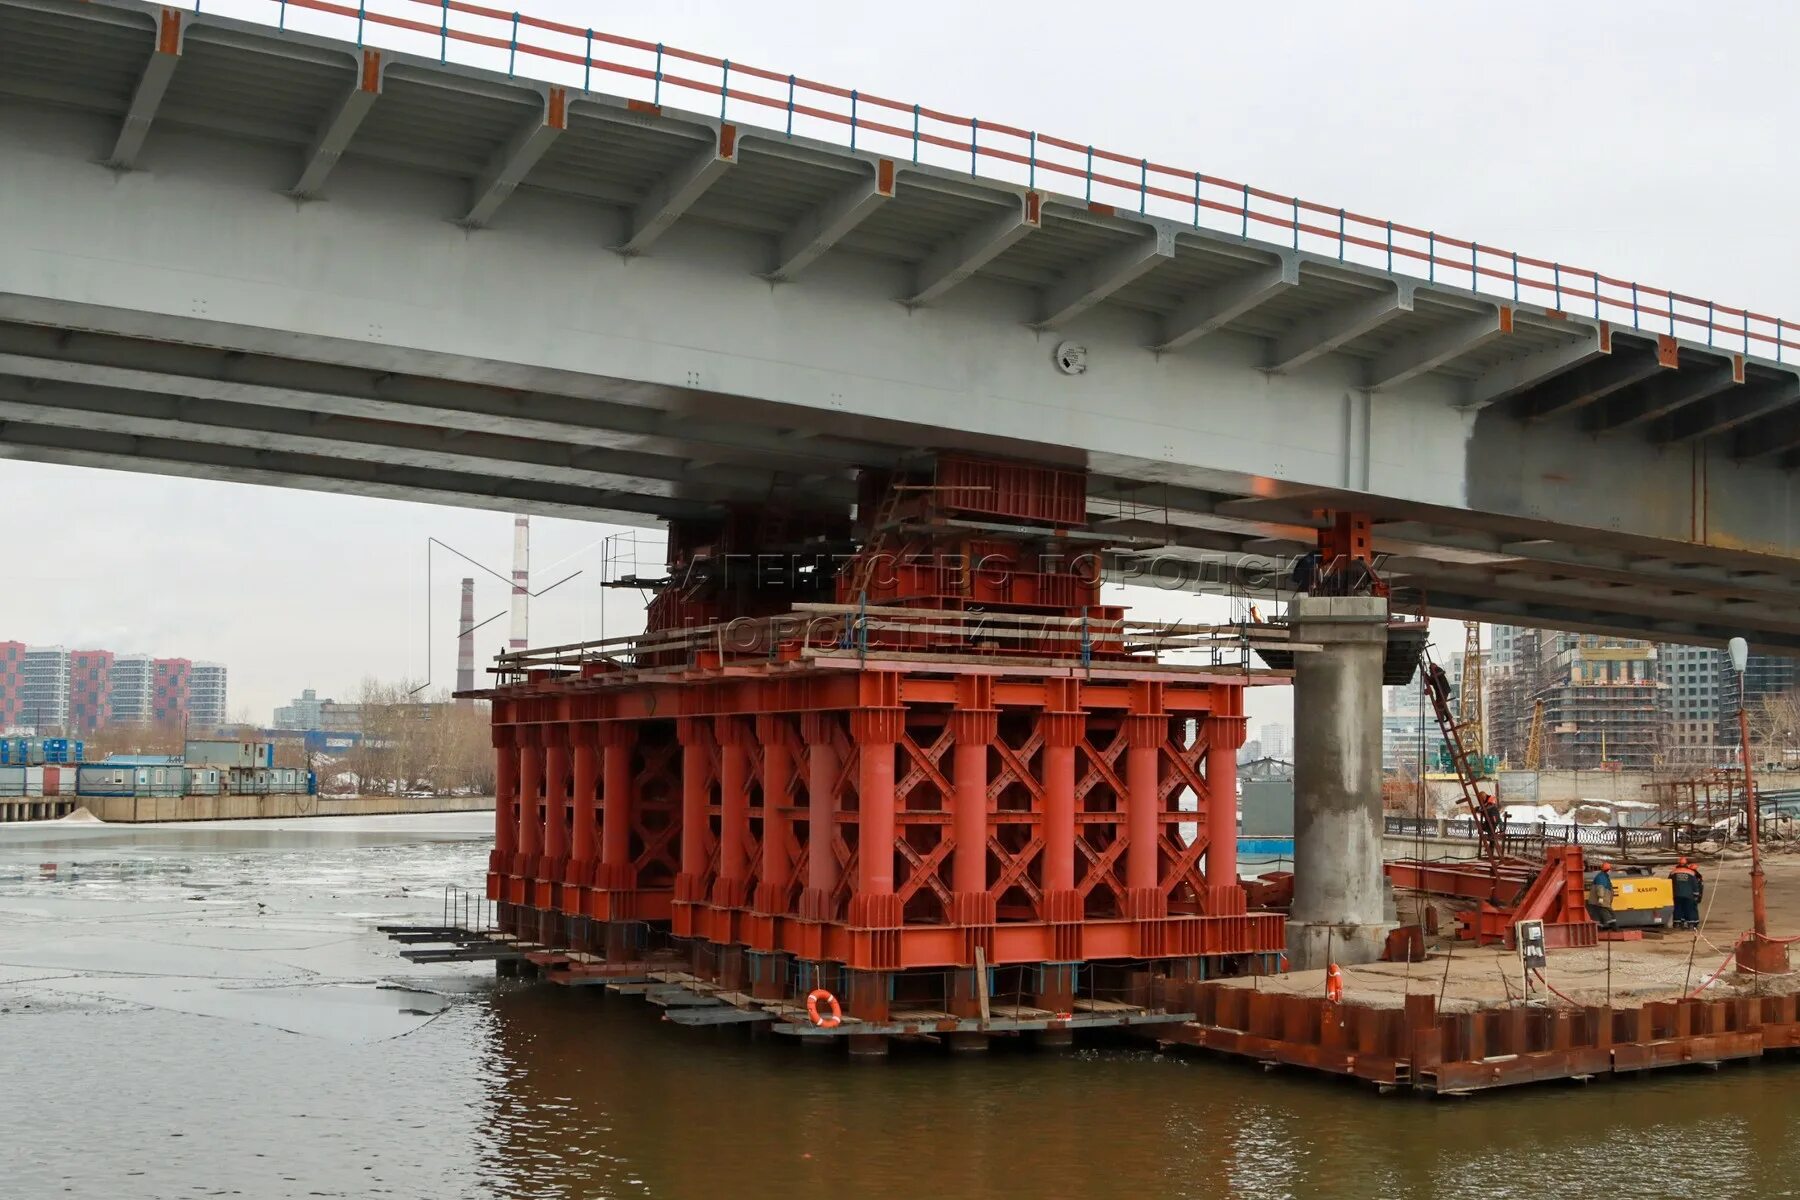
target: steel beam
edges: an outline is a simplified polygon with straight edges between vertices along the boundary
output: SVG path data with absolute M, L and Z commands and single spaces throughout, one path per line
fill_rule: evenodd
M 1094 260 L 1080 265 L 1045 290 L 1042 297 L 1037 328 L 1053 328 L 1078 316 L 1123 287 L 1174 258 L 1174 235 L 1170 230 L 1159 227 Z
M 1009 206 L 962 235 L 933 250 L 918 268 L 911 295 L 903 301 L 910 306 L 924 305 L 939 299 L 1017 242 L 1041 227 L 1041 197 L 1033 190 L 1013 198 Z
M 337 104 L 332 114 L 320 128 L 307 152 L 301 172 L 289 193 L 297 198 L 310 199 L 320 196 L 327 178 L 347 148 L 364 119 L 372 109 L 382 90 L 383 73 L 381 51 L 363 50 L 355 82 Z
M 719 126 L 715 144 L 692 158 L 654 186 L 645 198 L 632 209 L 629 218 L 629 236 L 616 248 L 622 255 L 633 256 L 643 253 L 684 215 L 738 160 L 738 133 L 735 126 L 727 123 Z
M 1587 361 L 1563 374 L 1541 383 L 1518 398 L 1519 416 L 1525 421 L 1537 421 L 1576 411 L 1647 379 L 1659 371 L 1668 370 L 1652 351 L 1627 349 Z
M 1697 441 L 1732 430 L 1800 402 L 1800 379 L 1787 377 L 1749 384 L 1677 413 L 1663 423 L 1654 433 L 1653 440 L 1662 443 L 1683 443 Z
M 1800 451 L 1800 414 L 1778 413 L 1761 418 L 1742 427 L 1734 435 L 1732 441 L 1732 454 L 1735 459 L 1747 460 L 1776 455 L 1788 456 L 1795 451 Z M 1784 456 L 1784 466 L 1791 465 Z
M 1472 381 L 1458 408 L 1467 411 L 1478 410 L 1514 396 L 1610 352 L 1610 343 L 1604 344 L 1600 331 L 1576 327 L 1578 341 L 1546 349 L 1500 364 Z
M 127 171 L 133 168 L 180 59 L 183 47 L 185 15 L 180 10 L 164 7 L 159 12 L 155 46 L 141 74 L 112 151 L 105 160 L 107 166 Z
M 577 446 L 493 433 L 473 433 L 304 412 L 263 410 L 218 400 L 161 395 L 148 396 L 120 390 L 0 378 L 0 420 L 293 453 L 322 458 L 457 470 L 662 496 L 681 494 L 709 498 L 766 496 L 775 479 L 770 470 L 715 465 L 693 470 L 679 458 L 633 450 Z M 847 483 L 838 490 L 845 503 L 852 497 Z
M 1638 387 L 1614 396 L 1585 410 L 1582 415 L 1582 428 L 1591 433 L 1610 433 L 1661 419 L 1743 383 L 1741 358 L 1735 366 L 1704 367 L 1660 373 Z
M 567 97 L 565 88 L 551 87 L 545 97 L 543 111 L 516 131 L 496 154 L 472 188 L 470 209 L 461 222 L 465 226 L 477 228 L 487 225 L 502 204 L 524 180 L 534 166 L 567 127 Z
M 1469 317 L 1459 319 L 1451 325 L 1401 341 L 1371 362 L 1367 369 L 1366 386 L 1372 390 L 1382 390 L 1394 387 L 1455 360 L 1511 333 L 1513 328 L 1513 308 L 1500 306 Z
M 1292 371 L 1377 329 L 1396 316 L 1412 311 L 1414 288 L 1411 283 L 1396 281 L 1376 290 L 1367 296 L 1324 312 L 1300 322 L 1272 342 L 1266 369 L 1276 373 Z
M 707 514 L 709 506 L 671 500 L 656 501 L 623 493 L 577 492 L 533 481 L 501 480 L 390 468 L 117 435 L 92 435 L 87 441 L 105 443 L 83 447 L 63 444 L 67 430 L 0 423 L 0 458 L 249 484 L 505 512 L 644 526 L 675 516 Z
M 137 355 L 127 363 L 94 360 L 127 357 L 109 341 L 89 345 L 99 335 L 82 335 L 67 358 L 48 357 L 43 346 L 20 344 L 57 340 L 53 331 L 0 328 L 0 373 L 156 395 L 208 398 L 252 406 L 433 427 L 468 433 L 502 433 L 561 444 L 613 448 L 636 447 L 678 455 L 682 448 L 707 447 L 729 460 L 767 461 L 780 469 L 804 465 L 828 471 L 851 466 L 886 465 L 896 454 L 890 448 L 829 438 L 793 439 L 779 430 L 737 422 L 691 421 L 679 413 L 597 399 L 474 387 L 421 377 L 379 376 L 355 368 L 223 354 L 198 348 L 127 342 L 124 347 Z
M 766 277 L 779 282 L 790 281 L 849 234 L 893 197 L 895 188 L 895 163 L 883 157 L 869 176 L 804 215 L 778 239 L 774 265 Z
M 1158 351 L 1172 351 L 1191 344 L 1296 287 L 1299 282 L 1299 263 L 1297 258 L 1285 256 L 1277 262 L 1245 273 L 1187 299 L 1163 320 L 1159 339 L 1151 348 Z

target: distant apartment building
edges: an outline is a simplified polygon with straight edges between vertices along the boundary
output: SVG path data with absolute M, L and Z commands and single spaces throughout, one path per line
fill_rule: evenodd
M 76 650 L 70 654 L 69 732 L 75 734 L 89 734 L 112 723 L 112 673 L 115 654 L 105 650 Z
M 1663 684 L 1668 701 L 1669 721 L 1666 757 L 1672 762 L 1707 766 L 1718 756 L 1723 690 L 1728 682 L 1735 695 L 1735 677 L 1723 652 L 1715 648 L 1667 645 L 1660 647 L 1658 658 L 1658 680 Z M 1726 736 L 1729 744 L 1736 745 L 1734 731 Z
M 1671 709 L 1656 645 L 1622 638 L 1494 626 L 1488 696 L 1489 751 L 1514 768 L 1525 764 L 1532 727 L 1541 707 L 1540 767 L 1558 769 L 1649 769 L 1665 761 Z
M 279 730 L 298 732 L 360 733 L 362 729 L 362 712 L 360 704 L 342 704 L 328 698 L 319 698 L 315 689 L 304 689 L 301 695 L 286 706 L 274 708 L 272 727 Z
M 111 723 L 115 725 L 150 725 L 153 721 L 154 661 L 147 655 L 141 654 L 115 655 L 112 670 Z
M 23 725 L 23 657 L 27 648 L 23 642 L 0 642 L 0 733 Z
M 152 689 L 152 721 L 159 725 L 188 724 L 190 717 L 190 683 L 193 664 L 186 658 L 158 658 L 153 660 Z
M 70 655 L 68 650 L 61 646 L 26 647 L 21 656 L 21 677 L 20 684 L 21 724 L 40 730 L 67 730 L 69 713 Z
M 189 728 L 199 734 L 211 732 L 228 724 L 227 667 L 215 662 L 198 661 L 191 664 L 188 681 L 188 714 Z
M 67 650 L 60 646 L 32 647 L 17 641 L 0 641 L 0 730 L 17 727 L 82 735 L 116 724 L 157 725 L 189 725 L 209 732 L 226 723 L 226 667 L 216 663 L 193 662 L 187 658 L 124 654 L 102 649 Z

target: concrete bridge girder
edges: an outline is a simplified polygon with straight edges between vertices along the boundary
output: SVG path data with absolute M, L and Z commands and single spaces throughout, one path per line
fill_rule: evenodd
M 0 34 L 14 43 L 105 30 L 86 63 L 35 58 L 0 82 L 0 148 L 21 184 L 0 196 L 0 319 L 60 331 L 58 344 L 0 347 L 6 375 L 214 402 L 113 414 L 112 441 L 84 444 L 67 425 L 88 408 L 14 394 L 7 454 L 137 467 L 144 461 L 267 473 L 285 448 L 305 478 L 353 489 L 370 442 L 361 419 L 429 430 L 395 434 L 422 491 L 484 503 L 540 485 L 546 506 L 639 514 L 656 498 L 708 501 L 748 492 L 774 472 L 829 488 L 847 466 L 939 445 L 1081 463 L 1143 494 L 1243 496 L 1366 509 L 1405 524 L 1408 571 L 1524 610 L 1537 603 L 1599 622 L 1768 620 L 1768 635 L 1789 636 L 1761 599 L 1730 605 L 1734 569 L 1750 594 L 1780 593 L 1800 541 L 1790 522 L 1800 385 L 1786 366 L 1283 247 L 711 119 L 267 29 L 212 16 L 179 15 L 173 53 L 161 9 L 129 0 L 0 0 Z M 168 344 L 259 367 L 260 359 L 399 382 L 311 388 L 153 359 Z M 1289 540 L 1308 525 L 1205 508 L 1196 526 L 1175 502 L 1162 522 L 1225 545 L 1236 535 Z M 87 335 L 139 343 L 131 364 L 81 358 Z M 283 109 L 231 91 L 245 72 L 280 81 Z M 1691 555 L 1718 573 L 1691 580 L 1646 560 Z M 1085 373 L 1059 372 L 1052 351 L 1069 340 L 1086 350 Z M 99 85 L 94 64 L 107 55 L 131 86 Z M 333 420 L 302 431 L 279 413 L 307 409 Z M 1651 587 L 1651 601 L 1618 596 L 1621 574 Z M 263 466 L 224 462 L 229 449 L 261 453 Z M 1586 561 L 1581 546 L 1646 557 Z M 1505 545 L 1531 541 L 1542 551 L 1506 557 Z

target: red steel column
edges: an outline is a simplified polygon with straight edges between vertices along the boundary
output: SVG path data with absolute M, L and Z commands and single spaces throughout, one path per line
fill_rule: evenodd
M 519 795 L 517 851 L 524 861 L 524 871 L 529 872 L 535 871 L 536 859 L 542 852 L 543 841 L 540 805 L 544 765 L 543 749 L 539 746 L 529 742 L 521 745 L 518 752 L 518 777 Z M 525 736 L 535 741 L 535 731 Z
M 679 737 L 682 748 L 682 817 L 680 869 L 675 896 L 676 901 L 704 902 L 706 898 L 701 889 L 710 858 L 711 844 L 708 808 L 710 775 L 708 740 L 704 721 L 693 718 L 683 718 L 679 723 Z
M 894 890 L 894 852 L 896 827 L 895 749 L 903 727 L 905 710 L 896 704 L 863 707 L 852 712 L 852 733 L 858 745 L 858 885 L 850 907 L 849 924 L 861 927 L 895 927 L 902 923 L 902 905 Z M 866 691 L 881 699 L 899 699 L 899 678 L 888 673 L 872 673 L 863 680 Z
M 777 914 L 786 912 L 791 883 L 789 850 L 791 818 L 784 811 L 790 801 L 790 786 L 793 774 L 792 755 L 787 737 L 789 727 L 785 718 L 760 714 L 756 719 L 757 739 L 762 748 L 762 828 L 760 876 L 754 907 L 761 913 Z
M 988 770 L 990 747 L 996 736 L 998 712 L 992 706 L 992 679 L 984 676 L 966 676 L 958 681 L 957 707 L 948 718 L 954 742 L 951 797 L 953 849 L 952 854 L 952 922 L 959 925 L 992 925 L 995 921 L 995 899 L 989 893 L 988 868 Z
M 518 825 L 516 806 L 519 792 L 518 771 L 519 759 L 517 750 L 512 746 L 513 727 L 496 725 L 493 730 L 495 742 L 495 845 L 490 855 L 487 888 L 488 899 L 496 901 L 511 900 L 504 879 L 513 874 Z
M 572 801 L 573 813 L 569 870 L 565 881 L 582 886 L 591 884 L 593 876 L 592 865 L 596 857 L 597 843 L 597 788 L 599 768 L 598 727 L 589 721 L 574 725 Z
M 1167 916 L 1167 898 L 1161 887 L 1159 843 L 1164 819 L 1161 789 L 1160 756 L 1169 731 L 1169 718 L 1162 708 L 1162 684 L 1142 681 L 1130 686 L 1131 712 L 1124 719 L 1123 733 L 1126 739 L 1125 804 L 1127 817 L 1126 882 L 1125 915 L 1135 919 L 1153 919 Z
M 831 901 L 839 882 L 839 866 L 835 851 L 837 799 L 836 791 L 840 766 L 829 717 L 819 713 L 809 713 L 802 716 L 802 732 L 808 746 L 808 874 L 801 902 L 801 917 L 811 920 L 828 920 L 831 916 Z
M 569 839 L 568 819 L 570 750 L 567 740 L 569 726 L 563 723 L 546 731 L 544 782 L 545 798 L 544 856 L 553 864 L 552 869 L 559 879 L 563 862 L 567 858 Z
M 1240 887 L 1237 860 L 1237 753 L 1245 739 L 1245 719 L 1242 714 L 1242 688 L 1216 684 L 1213 689 L 1216 707 L 1206 723 L 1207 748 L 1205 766 L 1209 808 L 1207 816 L 1208 845 L 1206 874 L 1209 890 Z
M 1075 892 L 1075 841 L 1077 834 L 1075 784 L 1075 749 L 1084 734 L 1085 714 L 1079 710 L 1079 683 L 1074 680 L 1050 680 L 1045 683 L 1048 706 L 1042 714 L 1044 741 L 1042 750 L 1043 802 L 1041 829 L 1046 844 L 1042 853 L 1042 879 L 1046 920 L 1057 923 L 1076 922 L 1082 919 L 1081 899 Z
M 634 763 L 635 727 L 625 722 L 609 722 L 601 728 L 604 750 L 603 810 L 601 829 L 601 865 L 596 877 L 599 887 L 615 890 L 634 889 L 636 881 L 630 850 L 630 842 L 636 805 Z
M 506 738 L 506 743 L 495 747 L 496 782 L 495 837 L 496 870 L 505 871 L 510 867 L 510 858 L 517 846 L 518 816 L 515 806 L 519 798 L 519 753 L 511 743 L 512 733 L 510 729 L 495 730 L 496 738 Z
M 712 903 L 719 908 L 744 907 L 749 868 L 749 752 L 746 743 L 748 733 L 741 718 L 721 717 L 716 719 L 716 737 L 719 744 L 720 829 L 719 838 L 719 872 L 713 888 Z

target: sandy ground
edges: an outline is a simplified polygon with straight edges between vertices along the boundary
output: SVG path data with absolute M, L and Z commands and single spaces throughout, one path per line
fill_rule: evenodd
M 1597 948 L 1550 950 L 1544 981 L 1569 999 L 1582 1004 L 1636 1005 L 1646 1001 L 1677 998 L 1701 989 L 1705 996 L 1800 991 L 1800 971 L 1778 978 L 1739 977 L 1730 965 L 1719 972 L 1739 934 L 1751 928 L 1751 904 L 1748 855 L 1739 851 L 1695 860 L 1706 878 L 1701 931 L 1645 935 L 1642 941 L 1604 942 Z M 1344 1001 L 1379 1006 L 1399 1006 L 1409 992 L 1439 995 L 1442 1011 L 1459 1011 L 1528 999 L 1555 1003 L 1543 984 L 1534 980 L 1528 998 L 1517 953 L 1497 947 L 1481 948 L 1443 938 L 1433 943 L 1427 962 L 1381 963 L 1344 968 Z M 1800 853 L 1777 852 L 1765 856 L 1766 894 L 1771 936 L 1800 936 Z M 1324 994 L 1323 971 L 1309 971 L 1240 982 L 1245 986 L 1294 994 Z M 1417 897 L 1401 896 L 1398 902 L 1402 921 L 1418 921 Z M 1440 930 L 1454 928 L 1449 906 L 1439 900 Z M 1799 943 L 1792 954 L 1796 968 L 1800 968 Z

